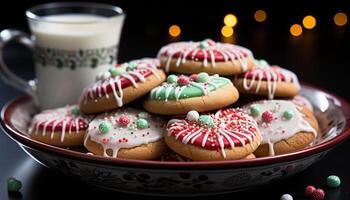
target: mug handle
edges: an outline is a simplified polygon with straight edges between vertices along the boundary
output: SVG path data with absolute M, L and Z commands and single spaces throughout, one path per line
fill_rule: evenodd
M 7 65 L 4 60 L 3 53 L 3 49 L 6 44 L 12 41 L 18 42 L 19 43 L 27 47 L 32 50 L 34 49 L 34 43 L 30 36 L 24 32 L 17 30 L 10 29 L 6 29 L 0 32 L 0 77 L 3 81 L 12 86 L 18 89 L 23 91 L 32 97 L 37 103 L 36 86 L 36 80 L 31 80 L 27 81 L 21 78 L 12 72 Z

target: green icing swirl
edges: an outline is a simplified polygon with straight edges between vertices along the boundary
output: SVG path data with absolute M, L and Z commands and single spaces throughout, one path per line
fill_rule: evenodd
M 231 83 L 229 79 L 213 75 L 209 77 L 209 81 L 205 83 L 203 83 L 192 81 L 187 85 L 183 86 L 181 86 L 176 83 L 168 83 L 164 82 L 162 85 L 155 88 L 151 91 L 150 98 L 152 100 L 177 100 L 186 98 L 197 97 L 203 96 L 210 92 L 214 91 L 217 89 L 227 85 Z

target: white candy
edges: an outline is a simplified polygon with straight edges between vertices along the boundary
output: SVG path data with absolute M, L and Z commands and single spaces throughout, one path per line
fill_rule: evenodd
M 199 117 L 199 113 L 197 111 L 191 110 L 193 111 L 189 111 L 187 114 L 186 119 L 190 121 L 197 121 Z
M 102 74 L 102 79 L 104 80 L 108 79 L 111 75 L 110 72 L 107 71 Z
M 289 194 L 283 194 L 280 199 L 281 200 L 293 200 L 293 197 Z

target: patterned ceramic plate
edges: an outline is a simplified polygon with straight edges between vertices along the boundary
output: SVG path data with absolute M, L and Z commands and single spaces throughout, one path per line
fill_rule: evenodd
M 118 191 L 152 195 L 203 195 L 229 192 L 241 190 L 283 179 L 302 171 L 325 156 L 330 150 L 350 136 L 350 104 L 343 99 L 335 95 L 313 86 L 303 85 L 301 93 L 313 104 L 315 114 L 319 122 L 322 135 L 312 146 L 298 152 L 272 157 L 259 158 L 251 160 L 190 162 L 156 161 L 144 161 L 108 158 L 86 154 L 82 152 L 59 148 L 35 141 L 27 137 L 26 131 L 32 115 L 37 112 L 31 99 L 27 97 L 21 97 L 10 102 L 2 109 L 1 118 L 1 124 L 6 134 L 16 142 L 28 154 L 39 163 L 52 169 L 77 178 L 97 186 Z

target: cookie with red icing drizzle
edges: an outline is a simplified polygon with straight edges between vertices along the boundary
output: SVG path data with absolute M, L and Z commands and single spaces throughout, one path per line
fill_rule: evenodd
M 126 63 L 111 67 L 108 71 L 100 73 L 96 78 L 96 82 L 85 88 L 80 99 L 80 108 L 82 112 L 87 114 L 96 113 L 113 109 L 120 107 L 142 96 L 161 83 L 165 80 L 165 73 L 160 69 L 158 69 L 159 63 L 158 59 L 153 59 L 145 58 L 147 59 L 134 60 Z
M 293 97 L 297 95 L 299 91 L 300 87 L 297 76 L 292 72 L 275 65 L 271 66 L 264 60 L 260 60 L 255 62 L 255 68 L 241 75 L 235 76 L 233 80 L 234 84 L 240 92 L 245 93 L 252 94 L 256 94 L 266 96 L 270 99 L 272 99 L 275 97 Z
M 230 75 L 239 74 L 251 69 L 252 69 L 254 60 L 251 51 L 243 47 L 236 45 L 217 42 L 207 39 L 200 42 L 181 42 L 171 43 L 161 48 L 158 54 L 158 58 L 160 59 L 161 65 L 165 70 L 167 72 L 171 72 L 187 74 L 206 72 L 209 74 Z
M 77 146 L 81 146 L 83 143 L 84 134 L 85 134 L 88 127 L 89 120 L 88 117 L 81 114 L 77 105 L 73 105 L 55 109 L 45 110 L 40 113 L 35 115 L 32 120 L 31 124 L 29 128 L 30 137 L 38 141 L 56 146 L 66 147 Z
M 241 159 L 246 157 L 256 150 L 260 143 L 261 137 L 256 123 L 253 118 L 238 109 L 229 108 L 220 110 L 213 114 L 198 115 L 200 114 L 196 111 L 189 111 L 185 119 L 173 119 L 168 122 L 167 129 L 168 134 L 165 138 L 166 142 L 171 149 L 177 153 L 190 159 L 199 161 L 208 160 L 222 160 Z

